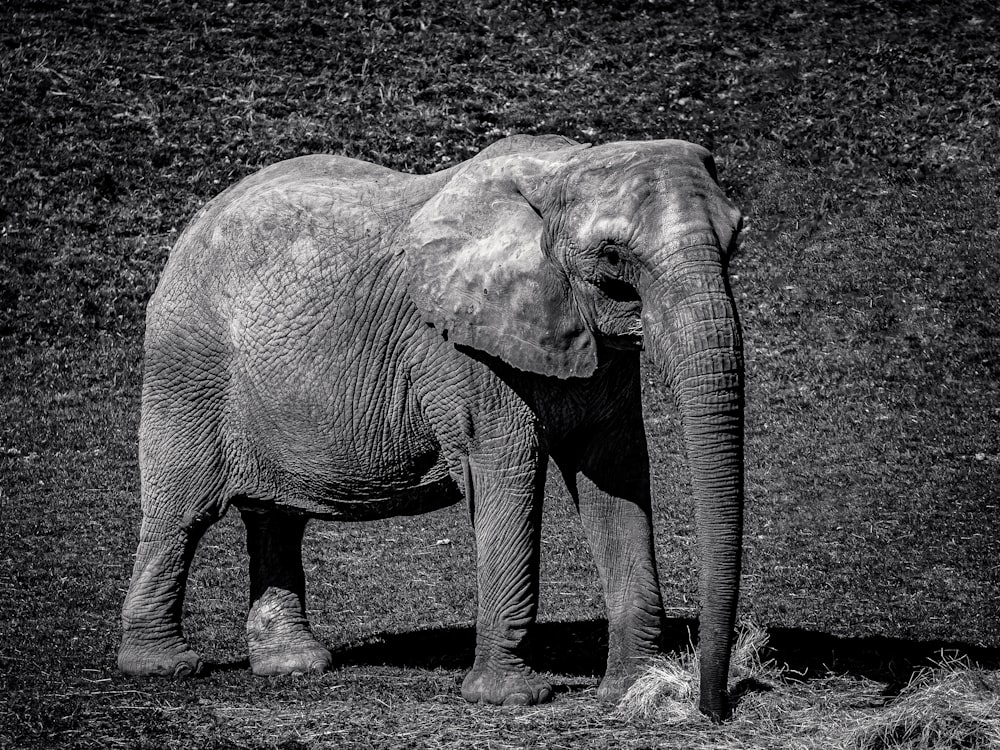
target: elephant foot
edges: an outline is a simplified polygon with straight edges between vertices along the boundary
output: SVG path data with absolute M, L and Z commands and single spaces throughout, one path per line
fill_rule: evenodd
M 464 679 L 461 692 L 464 699 L 472 703 L 478 703 L 500 705 L 533 705 L 547 702 L 553 698 L 553 690 L 550 684 L 527 666 L 503 669 L 493 666 L 481 666 L 477 663 Z
M 303 638 L 294 643 L 274 644 L 267 648 L 261 648 L 259 644 L 250 648 L 251 669 L 255 675 L 319 674 L 328 671 L 332 664 L 331 652 L 310 635 L 308 638 Z
M 616 675 L 612 676 L 606 675 L 602 680 L 598 688 L 597 696 L 600 701 L 608 703 L 618 703 L 627 691 L 630 686 L 634 683 L 635 679 L 627 679 L 620 675 Z
M 643 656 L 608 664 L 605 675 L 598 688 L 598 699 L 604 702 L 618 703 L 628 690 L 645 671 L 652 661 L 652 656 Z
M 259 675 L 275 675 L 321 673 L 327 671 L 332 663 L 332 654 L 314 637 L 299 600 L 294 594 L 276 595 L 270 591 L 270 596 L 259 599 L 253 606 L 247 620 L 247 636 L 250 662 L 253 673 Z
M 120 671 L 130 676 L 163 676 L 177 678 L 183 678 L 196 675 L 201 672 L 203 665 L 199 655 L 183 644 L 171 649 L 140 648 L 123 643 L 118 653 L 117 664 Z

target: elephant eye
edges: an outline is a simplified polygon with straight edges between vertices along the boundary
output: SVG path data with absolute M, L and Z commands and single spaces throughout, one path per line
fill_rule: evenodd
M 610 264 L 616 266 L 621 262 L 621 246 L 613 242 L 606 242 L 600 246 L 600 256 Z

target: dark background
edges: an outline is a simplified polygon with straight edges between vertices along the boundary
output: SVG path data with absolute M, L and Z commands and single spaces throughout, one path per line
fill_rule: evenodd
M 685 138 L 715 150 L 723 186 L 749 217 L 744 245 L 731 270 L 745 331 L 748 380 L 746 571 L 740 617 L 770 629 L 772 656 L 812 675 L 835 673 L 897 685 L 944 644 L 995 666 L 1000 640 L 1000 380 L 998 256 L 1000 23 L 996 3 L 793 2 L 604 4 L 593 2 L 184 3 L 149 2 L 6 3 L 0 11 L 0 686 L 0 746 L 182 747 L 332 746 L 463 742 L 502 723 L 511 747 L 572 737 L 581 720 L 558 713 L 578 700 L 590 733 L 567 744 L 599 746 L 605 724 L 592 696 L 602 664 L 603 603 L 593 567 L 563 489 L 551 483 L 543 546 L 541 665 L 570 693 L 529 721 L 465 707 L 456 689 L 471 660 L 475 600 L 472 539 L 461 507 L 415 518 L 353 525 L 313 524 L 307 534 L 310 608 L 319 637 L 341 650 L 343 669 L 314 680 L 252 680 L 242 663 L 246 589 L 242 527 L 234 515 L 213 530 L 199 549 L 187 604 L 187 634 L 217 670 L 193 683 L 128 680 L 114 670 L 120 604 L 131 568 L 138 518 L 136 450 L 143 310 L 174 239 L 199 206 L 232 182 L 276 160 L 312 152 L 337 152 L 418 173 L 450 166 L 510 132 L 558 133 L 597 144 L 620 139 Z M 677 646 L 696 610 L 693 516 L 670 396 L 649 369 L 644 393 L 653 460 L 661 579 Z M 411 737 L 414 717 L 437 724 Z M 251 732 L 266 705 L 269 731 Z

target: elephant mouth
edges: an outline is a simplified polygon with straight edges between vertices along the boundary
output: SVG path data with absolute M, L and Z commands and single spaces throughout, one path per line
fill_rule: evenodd
M 602 342 L 608 349 L 616 351 L 640 351 L 644 348 L 641 335 L 640 337 L 613 337 L 602 340 Z
M 604 279 L 598 282 L 592 281 L 580 290 L 576 296 L 579 313 L 595 337 L 603 347 L 613 350 L 634 351 L 642 349 L 644 335 L 642 317 L 642 300 L 634 288 L 630 284 L 612 279 Z
M 643 328 L 641 319 L 637 319 L 631 323 L 628 329 L 620 332 L 614 332 L 602 331 L 598 337 L 601 344 L 609 349 L 617 351 L 635 351 L 644 349 L 644 343 Z
M 610 349 L 631 351 L 643 349 L 644 330 L 641 316 L 642 306 L 640 301 L 609 302 L 605 299 L 604 304 L 599 305 L 597 311 L 595 325 L 597 337 L 603 345 Z

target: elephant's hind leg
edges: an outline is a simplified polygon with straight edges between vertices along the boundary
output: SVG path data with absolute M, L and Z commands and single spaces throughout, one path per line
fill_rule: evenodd
M 200 671 L 201 665 L 199 655 L 189 648 L 182 631 L 182 609 L 189 569 L 197 545 L 207 528 L 221 516 L 224 507 L 220 500 L 222 479 L 211 448 L 193 449 L 181 433 L 173 433 L 174 440 L 158 440 L 153 447 L 140 441 L 140 459 L 142 474 L 142 519 L 132 578 L 122 611 L 123 632 L 117 660 L 119 669 L 127 674 L 183 677 Z
M 247 633 L 250 663 L 254 673 L 265 675 L 318 672 L 329 670 L 332 659 L 331 654 L 313 635 L 305 611 L 305 583 L 301 557 L 301 544 L 306 523 L 305 518 L 274 511 L 245 510 L 242 514 L 247 532 L 247 544 L 250 561 L 250 608 L 247 621 Z

